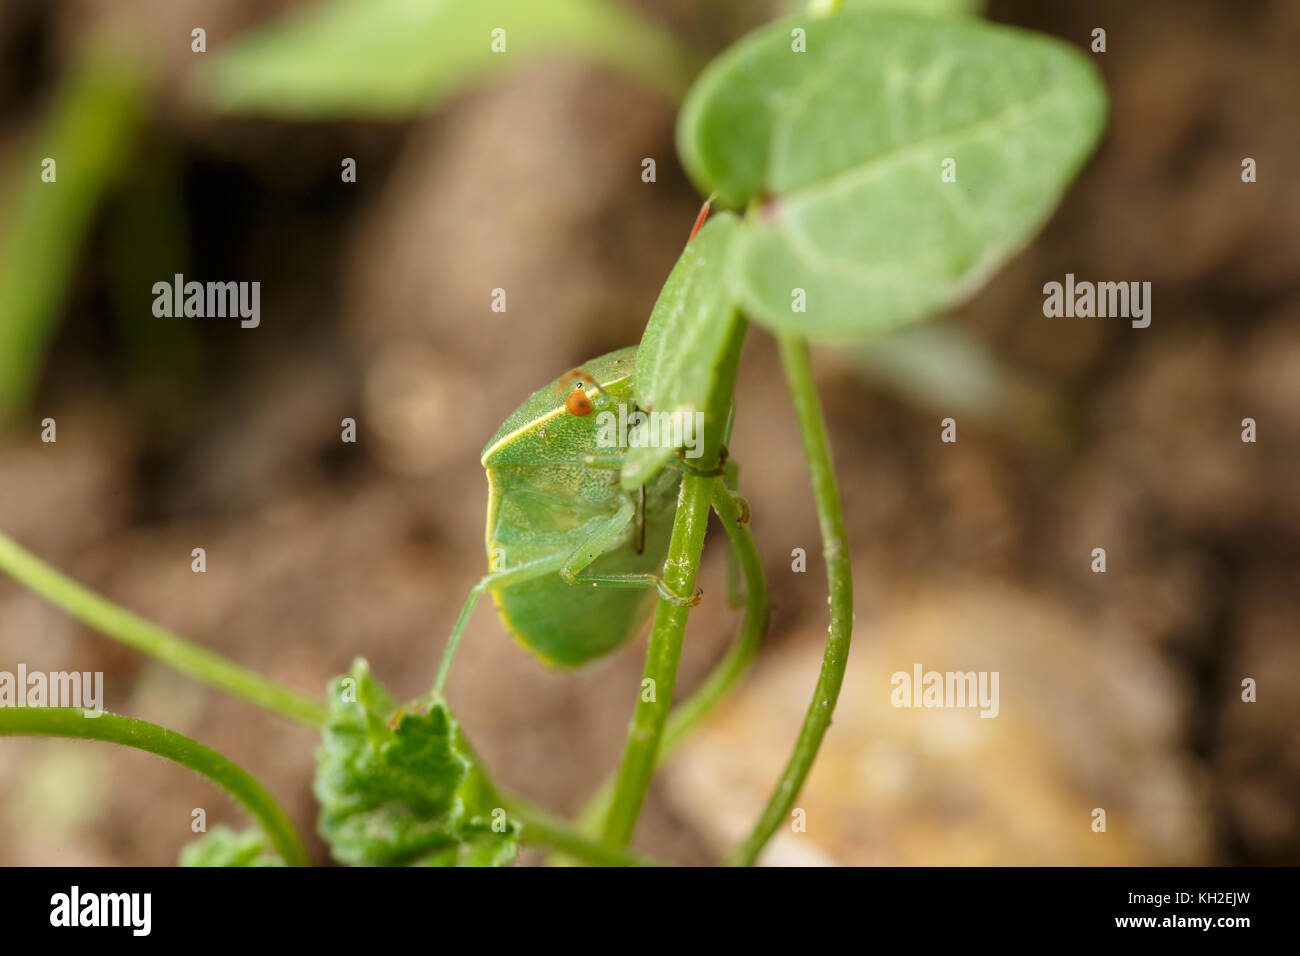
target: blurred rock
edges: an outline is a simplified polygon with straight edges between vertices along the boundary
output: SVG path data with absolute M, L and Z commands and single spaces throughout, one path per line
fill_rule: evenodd
M 793 863 L 821 856 L 849 865 L 1136 865 L 1205 863 L 1208 859 L 1207 814 L 1201 776 L 1180 751 L 1180 720 L 1189 702 L 1174 676 L 1152 655 L 1098 631 L 1091 621 L 989 578 L 903 589 L 877 614 L 860 614 L 839 707 L 817 763 L 796 806 L 806 811 L 807 833 L 782 827 L 767 860 Z M 672 803 L 723 852 L 751 827 L 784 765 L 816 679 L 824 636 L 810 631 L 764 659 L 753 681 L 688 743 L 667 769 Z M 975 709 L 920 709 L 891 707 L 892 673 L 912 674 L 915 663 L 927 671 L 996 671 L 1000 674 L 997 717 L 984 720 Z M 1092 832 L 1092 810 L 1106 809 L 1106 833 Z

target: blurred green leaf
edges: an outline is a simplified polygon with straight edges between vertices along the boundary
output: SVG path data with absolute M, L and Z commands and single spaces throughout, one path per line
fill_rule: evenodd
M 900 12 L 942 16 L 961 15 L 979 15 L 985 6 L 985 0 L 844 0 L 842 12 Z
M 12 416 L 28 400 L 60 316 L 82 240 L 100 200 L 121 167 L 133 144 L 140 117 L 141 78 L 108 50 L 96 46 L 61 84 L 49 109 L 35 149 L 15 167 L 10 184 L 14 206 L 0 237 L 0 419 Z M 42 162 L 47 158 L 54 160 L 55 181 L 42 181 Z
M 703 435 L 685 430 L 694 427 L 694 412 L 707 412 L 714 405 L 715 393 L 728 378 L 719 374 L 738 323 L 743 321 L 732 300 L 726 265 L 731 246 L 741 228 L 734 214 L 723 213 L 714 217 L 686 246 L 663 287 L 638 348 L 635 377 L 635 395 L 640 408 L 662 414 L 689 416 L 689 426 L 683 422 L 683 433 L 703 442 Z M 676 453 L 678 446 L 658 442 L 642 447 L 632 444 L 622 464 L 621 479 L 624 489 L 633 490 L 648 482 Z
M 972 419 L 1011 438 L 1031 444 L 1058 446 L 1066 439 L 1063 400 L 1048 385 L 1021 368 L 1011 364 L 963 326 L 951 321 L 909 327 L 875 340 L 860 349 L 837 352 L 837 356 L 859 370 L 875 384 L 909 402 L 946 415 Z
M 258 829 L 237 832 L 225 826 L 217 826 L 205 835 L 184 847 L 180 856 L 180 865 L 184 867 L 246 867 L 285 866 L 284 860 L 274 852 L 264 834 Z
M 759 29 L 713 62 L 688 95 L 678 125 L 678 152 L 697 187 L 731 205 L 756 204 L 734 254 L 736 297 L 751 318 L 774 329 L 832 342 L 861 341 L 925 317 L 968 297 L 1039 229 L 1097 142 L 1105 120 L 1106 98 L 1098 73 L 1084 54 L 1053 39 L 966 18 L 947 19 L 889 14 L 846 14 L 825 18 L 793 18 Z M 806 30 L 806 52 L 793 52 L 792 30 Z M 949 158 L 955 163 L 955 182 L 940 177 Z M 801 289 L 806 310 L 795 311 Z
M 190 427 L 191 403 L 201 385 L 203 365 L 198 323 L 154 316 L 154 282 L 191 272 L 189 233 L 183 188 L 183 171 L 175 142 L 160 139 L 146 141 L 140 148 L 149 155 L 149 163 L 134 164 L 125 170 L 105 215 L 107 291 L 119 347 L 118 359 L 136 414 L 149 417 L 151 438 L 164 443 Z
M 330 690 L 330 712 L 323 732 L 314 791 L 321 808 L 319 829 L 337 861 L 353 865 L 434 865 L 493 866 L 511 863 L 517 851 L 518 823 L 507 819 L 503 830 L 493 830 L 496 794 L 442 698 L 425 698 L 399 708 L 359 658 L 348 676 L 335 681 Z
M 550 55 L 580 56 L 621 71 L 679 100 L 696 69 L 695 57 L 665 29 L 610 0 L 325 0 L 260 30 L 216 56 L 200 79 L 199 94 L 218 109 L 303 118 L 366 116 L 396 117 L 423 112 L 470 84 Z M 505 52 L 493 52 L 493 30 L 504 30 Z

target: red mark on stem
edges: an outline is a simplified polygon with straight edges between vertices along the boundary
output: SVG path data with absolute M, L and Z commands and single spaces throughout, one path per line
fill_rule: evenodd
M 692 241 L 703 226 L 709 214 L 711 203 L 717 194 L 715 193 L 705 201 L 698 214 L 688 240 L 688 244 Z

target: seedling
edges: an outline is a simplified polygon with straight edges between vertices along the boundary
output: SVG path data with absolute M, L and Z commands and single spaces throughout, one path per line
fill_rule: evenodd
M 470 592 L 450 634 L 432 694 L 399 707 L 361 662 L 331 686 L 326 706 L 189 644 L 78 586 L 0 535 L 0 568 L 97 629 L 225 690 L 324 730 L 315 791 L 321 805 L 320 830 L 337 860 L 350 863 L 493 865 L 511 861 L 519 840 L 551 847 L 585 863 L 646 863 L 625 850 L 656 766 L 738 679 L 754 655 L 766 621 L 766 589 L 734 463 L 727 461 L 737 367 L 750 320 L 777 336 L 820 520 L 831 618 L 822 669 L 793 751 L 760 817 L 725 862 L 749 865 L 788 815 L 829 725 L 843 678 L 853 617 L 849 551 L 827 434 L 813 379 L 807 341 L 857 344 L 930 315 L 965 298 L 1032 236 L 1091 151 L 1104 123 L 1105 95 L 1088 59 L 1056 41 L 971 20 L 858 12 L 827 20 L 811 15 L 778 21 L 743 39 L 703 71 L 685 100 L 678 123 L 678 153 L 696 186 L 725 208 L 706 223 L 707 201 L 651 315 L 640 344 L 594 359 L 533 394 L 500 428 L 481 456 L 488 477 L 487 574 Z M 494 785 L 443 696 L 453 654 L 482 594 L 491 592 L 508 631 L 544 662 L 574 667 L 615 649 L 635 635 L 655 607 L 645 666 L 620 768 L 572 826 Z M 745 612 L 734 648 L 695 693 L 673 709 L 677 668 L 711 509 L 720 517 L 745 585 Z M 277 807 L 211 752 L 157 749 L 234 786 L 283 860 L 298 862 L 301 854 Z M 602 441 L 600 417 L 618 406 L 704 423 L 690 456 L 680 441 Z M 14 716 L 0 709 L 0 733 L 45 733 L 124 740 L 136 732 L 123 719 L 83 721 L 63 710 Z M 267 860 L 268 844 L 223 833 L 187 855 L 206 864 Z M 523 37 L 538 6 L 513 2 L 481 6 Z M 313 33 L 283 39 L 296 63 Z

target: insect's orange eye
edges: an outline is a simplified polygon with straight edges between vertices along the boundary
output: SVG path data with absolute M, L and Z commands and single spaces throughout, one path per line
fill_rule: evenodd
M 566 407 L 569 413 L 578 417 L 583 417 L 589 415 L 593 410 L 593 406 L 590 400 L 579 385 L 579 388 L 570 393 L 566 400 Z

